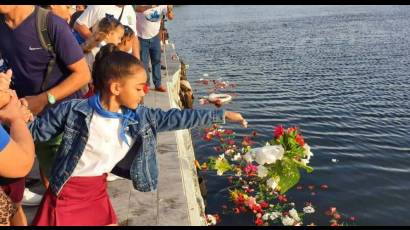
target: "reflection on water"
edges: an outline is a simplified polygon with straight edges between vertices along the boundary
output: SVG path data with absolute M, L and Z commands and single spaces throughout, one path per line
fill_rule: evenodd
M 175 20 L 166 24 L 179 55 L 190 65 L 189 76 L 197 99 L 208 94 L 204 85 L 194 83 L 206 72 L 212 80 L 220 78 L 238 85 L 232 92 L 238 93 L 232 102 L 223 108 L 241 112 L 249 122 L 250 129 L 246 130 L 236 125 L 230 125 L 241 137 L 256 129 L 260 134 L 256 140 L 261 142 L 272 136 L 272 127 L 278 124 L 299 126 L 315 154 L 310 163 L 316 169 L 312 175 L 302 175 L 301 185 L 330 185 L 327 191 L 318 191 L 315 197 L 307 191 L 289 190 L 288 195 L 301 207 L 305 201 L 312 201 L 318 213 L 306 218 L 305 223 L 328 224 L 328 219 L 323 213 L 329 206 L 335 206 L 343 213 L 356 216 L 358 225 L 410 225 L 410 214 L 406 211 L 410 206 L 408 197 L 410 182 L 410 80 L 410 7 L 405 6 L 208 6 L 180 6 L 175 8 Z M 228 202 L 227 177 L 219 177 L 212 173 L 207 173 L 208 184 L 207 213 L 222 213 L 221 205 Z M 200 130 L 193 130 L 193 139 L 198 160 L 202 162 L 215 153 L 210 143 L 201 141 Z M 228 216 L 222 216 L 222 225 L 252 225 L 252 216 Z M 332 163 L 331 159 L 337 159 L 338 163 Z

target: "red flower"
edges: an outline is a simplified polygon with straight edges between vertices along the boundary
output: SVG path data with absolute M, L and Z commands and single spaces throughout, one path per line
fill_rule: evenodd
M 323 190 L 324 190 L 328 189 L 328 185 L 324 184 L 319 187 Z
M 295 127 L 291 127 L 287 129 L 287 133 L 289 134 L 297 130 L 297 128 Z
M 261 206 L 256 204 L 257 205 L 253 205 L 252 209 L 254 213 L 261 213 L 262 211 L 262 210 Z
M 262 201 L 260 204 L 261 208 L 263 208 L 264 209 L 269 207 L 269 203 L 265 201 Z
M 297 134 L 295 139 L 298 144 L 303 147 L 304 145 L 304 140 L 302 136 L 303 135 Z
M 224 131 L 224 134 L 227 135 L 232 135 L 234 133 L 233 130 L 228 129 Z
M 213 137 L 212 134 L 208 133 L 202 138 L 206 141 L 211 141 Z
M 254 143 L 255 142 L 251 141 L 251 137 L 247 136 L 246 135 L 243 139 L 242 144 L 244 146 L 250 146 L 254 144 Z
M 231 145 L 235 145 L 235 141 L 231 140 L 229 140 L 228 139 L 227 144 L 233 146 Z
M 286 195 L 280 195 L 277 197 L 280 202 L 287 202 L 287 200 Z
M 256 136 L 257 134 L 257 132 L 256 131 L 252 131 L 252 136 Z
M 280 126 L 275 127 L 274 131 L 274 135 L 275 139 L 277 139 L 284 134 L 284 130 L 283 126 L 280 125 Z
M 259 226 L 263 225 L 264 223 L 262 219 L 261 218 L 257 218 L 255 222 L 256 225 Z
M 357 219 L 353 216 L 352 216 L 348 219 L 351 221 L 355 221 Z
M 336 213 L 333 215 L 336 220 L 337 220 L 341 219 L 341 215 L 337 213 Z
M 240 209 L 238 208 L 234 208 L 233 210 L 235 214 L 239 214 L 240 213 Z

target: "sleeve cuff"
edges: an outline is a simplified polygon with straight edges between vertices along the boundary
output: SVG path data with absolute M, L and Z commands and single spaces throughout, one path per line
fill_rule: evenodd
M 213 123 L 225 124 L 226 123 L 225 118 L 225 110 L 223 109 L 216 109 L 218 110 L 213 110 L 212 113 L 212 119 Z

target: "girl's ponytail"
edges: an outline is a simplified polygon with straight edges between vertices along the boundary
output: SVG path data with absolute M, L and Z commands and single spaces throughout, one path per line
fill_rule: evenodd
M 102 79 L 102 73 L 106 72 L 107 65 L 108 63 L 104 59 L 112 53 L 116 51 L 119 51 L 118 47 L 111 43 L 108 44 L 100 48 L 99 52 L 96 54 L 94 63 L 93 64 L 92 75 L 93 83 L 96 89 L 102 89 L 104 84 L 104 82 L 103 84 L 104 79 Z

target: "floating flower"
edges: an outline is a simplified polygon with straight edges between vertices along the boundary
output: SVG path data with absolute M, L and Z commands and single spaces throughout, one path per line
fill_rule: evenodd
M 267 183 L 267 186 L 273 190 L 275 190 L 276 186 L 277 188 L 278 182 L 273 178 L 269 178 L 271 179 L 268 179 L 266 183 Z
M 250 163 L 254 161 L 254 159 L 251 153 L 252 152 L 247 152 L 243 157 L 244 160 L 248 163 Z
M 288 216 L 284 216 L 280 219 L 282 220 L 282 224 L 285 226 L 293 226 L 295 222 L 296 221 Z
M 267 176 L 268 172 L 268 169 L 262 165 L 259 165 L 257 171 L 258 177 L 262 178 Z
M 307 206 L 303 208 L 303 212 L 307 214 L 311 214 L 315 212 L 315 210 L 313 206 L 309 205 L 310 206 Z
M 233 156 L 233 160 L 235 161 L 239 161 L 242 157 L 240 153 L 239 152 Z
M 248 164 L 244 169 L 244 171 L 248 176 L 252 176 L 256 174 L 257 172 L 257 166 L 252 164 Z
M 264 223 L 262 219 L 261 218 L 257 218 L 255 222 L 256 225 L 259 226 L 263 225 Z
M 304 145 L 304 140 L 302 136 L 303 135 L 297 134 L 295 139 L 298 144 L 303 147 Z
M 282 216 L 280 212 L 271 212 L 269 217 L 272 221 Z
M 274 135 L 275 139 L 277 139 L 281 137 L 284 133 L 284 129 L 283 126 L 280 125 L 280 126 L 275 127 L 274 131 Z
M 297 211 L 295 211 L 297 210 L 293 208 L 289 210 L 289 214 L 295 221 L 299 222 L 300 220 L 300 218 Z
M 252 149 L 251 152 L 255 154 L 256 157 L 255 160 L 259 165 L 270 164 L 274 163 L 278 160 L 282 159 L 284 155 L 284 148 L 280 145 L 274 145 L 272 146 L 266 146 Z
M 213 215 L 208 214 L 206 217 L 207 217 L 207 221 L 208 225 L 216 225 L 217 221 L 216 217 Z

